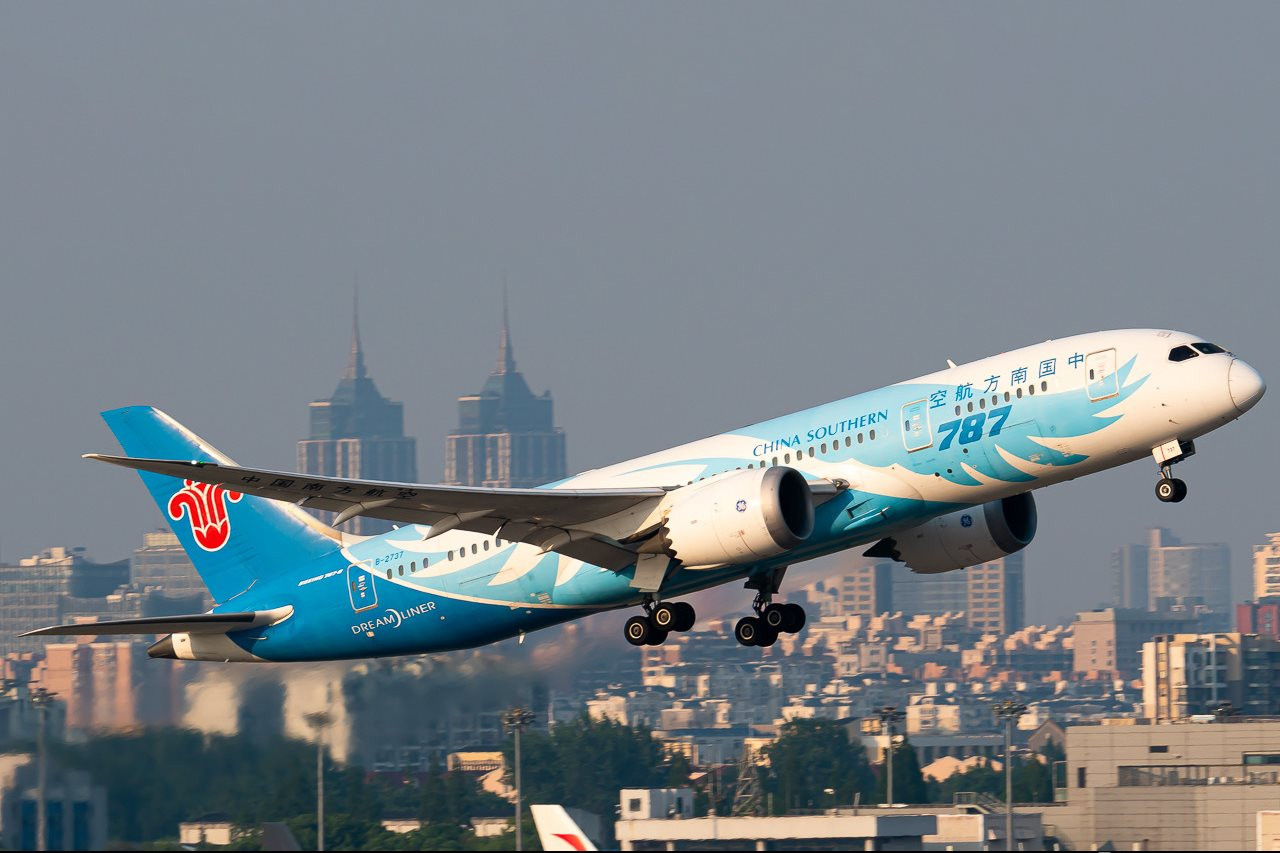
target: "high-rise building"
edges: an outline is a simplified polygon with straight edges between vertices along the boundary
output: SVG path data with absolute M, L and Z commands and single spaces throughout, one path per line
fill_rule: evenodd
M 88 600 L 104 604 L 107 598 L 129 583 L 129 564 L 127 560 L 103 564 L 89 560 L 83 547 L 52 547 L 32 557 L 21 559 L 16 566 L 0 566 L 0 653 L 40 651 L 50 641 L 58 638 L 17 636 L 24 632 L 61 623 L 67 613 L 74 612 Z M 125 612 L 122 616 L 137 616 L 132 612 Z
M 359 332 L 358 313 L 353 321 L 353 334 L 349 361 L 331 398 L 309 404 L 310 433 L 308 438 L 298 442 L 298 470 L 303 473 L 334 477 L 408 483 L 416 482 L 416 442 L 404 434 L 403 405 L 382 396 L 366 369 Z M 358 516 L 347 523 L 349 531 L 360 535 L 369 535 L 391 529 L 388 522 Z M 330 523 L 336 514 L 329 512 L 316 512 L 319 518 Z
M 816 581 L 801 590 L 808 603 L 817 607 L 815 614 L 844 617 L 856 616 L 871 617 L 893 612 L 892 592 L 893 586 L 893 563 L 885 561 L 858 563 L 846 568 L 840 575 Z M 792 593 L 788 600 L 796 600 L 796 593 Z
M 1158 722 L 1178 721 L 1192 715 L 1210 713 L 1227 701 L 1234 710 L 1248 716 L 1270 716 L 1280 713 L 1280 642 L 1271 637 L 1234 633 L 1173 634 L 1154 637 L 1142 646 L 1142 674 L 1145 717 Z
M 1155 613 L 1147 611 L 1108 608 L 1079 613 L 1072 627 L 1074 638 L 1074 671 L 1081 673 L 1109 673 L 1113 678 L 1131 679 L 1139 676 L 1143 644 L 1160 634 L 1171 634 L 1196 630 L 1198 624 L 1195 612 L 1173 612 Z
M 1253 595 L 1256 600 L 1280 596 L 1280 533 L 1268 533 L 1268 543 L 1253 546 Z
M 565 478 L 566 474 L 565 434 L 554 425 L 553 402 L 549 391 L 535 396 L 516 366 L 504 299 L 503 320 L 496 365 L 479 393 L 458 397 L 459 425 L 447 438 L 445 476 L 446 484 L 492 487 L 533 487 Z
M 902 566 L 895 566 L 892 590 L 893 608 L 905 615 L 925 614 L 964 613 L 968 627 L 983 632 L 1008 634 L 1025 626 L 1024 554 L 1018 552 L 993 561 L 942 574 L 916 574 Z
M 140 592 L 150 587 L 157 588 L 162 597 L 174 603 L 173 612 L 193 613 L 208 610 L 213 604 L 212 598 L 175 534 L 162 530 L 145 533 L 142 547 L 135 550 L 131 563 L 132 584 Z
M 1112 603 L 1118 608 L 1143 610 L 1147 608 L 1149 563 L 1148 545 L 1128 544 L 1115 551 L 1112 556 L 1113 588 Z
M 1232 614 L 1230 588 L 1230 553 L 1227 545 L 1220 543 L 1208 544 L 1179 544 L 1149 548 L 1149 563 L 1148 610 L 1166 610 L 1169 603 L 1192 603 L 1201 599 L 1208 612 L 1201 616 L 1201 626 L 1208 630 L 1224 630 L 1230 625 Z

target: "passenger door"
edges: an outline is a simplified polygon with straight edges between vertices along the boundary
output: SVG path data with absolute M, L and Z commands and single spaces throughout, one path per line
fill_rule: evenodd
M 377 596 L 372 574 L 364 569 L 365 567 L 357 564 L 353 564 L 348 567 L 346 575 L 347 586 L 353 611 L 358 613 L 377 606 Z
M 1116 366 L 1117 358 L 1115 348 L 1089 354 L 1085 361 L 1087 389 L 1091 401 L 1098 401 L 1117 395 L 1119 391 L 1117 370 Z
M 932 435 L 928 417 L 927 399 L 922 399 L 902 406 L 903 440 L 905 448 L 909 453 L 927 448 L 932 445 Z

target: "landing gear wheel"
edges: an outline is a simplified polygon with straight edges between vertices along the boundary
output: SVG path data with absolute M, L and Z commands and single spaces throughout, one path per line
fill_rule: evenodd
M 1158 499 L 1163 502 L 1180 502 L 1186 497 L 1188 490 L 1185 482 L 1179 479 L 1167 477 L 1162 477 L 1157 483 L 1155 491 Z
M 807 620 L 804 608 L 798 604 L 794 603 L 787 603 L 782 606 L 786 620 L 782 630 L 790 634 L 798 633 L 805 625 Z
M 755 645 L 762 647 L 768 647 L 774 645 L 778 637 L 779 632 L 773 629 L 766 624 L 762 629 L 758 635 Z
M 759 638 L 766 628 L 761 619 L 753 616 L 741 618 L 736 624 L 734 631 L 735 637 L 742 646 L 757 646 Z
M 652 629 L 648 638 L 647 645 L 654 646 L 662 645 L 668 637 L 670 632 L 663 630 Z
M 677 610 L 675 605 L 668 603 L 663 603 L 654 608 L 650 616 L 653 626 L 659 630 L 666 631 L 677 629 L 678 617 Z
M 625 639 L 632 645 L 639 646 L 647 645 L 653 630 L 647 616 L 633 616 L 626 621 L 624 628 Z
M 694 608 L 689 604 L 685 602 L 676 602 L 671 606 L 674 608 L 676 617 L 674 629 L 679 632 L 684 632 L 692 629 L 696 621 L 696 613 Z
M 760 616 L 765 625 L 775 633 L 785 631 L 788 624 L 788 617 L 786 605 L 774 603 L 765 607 Z

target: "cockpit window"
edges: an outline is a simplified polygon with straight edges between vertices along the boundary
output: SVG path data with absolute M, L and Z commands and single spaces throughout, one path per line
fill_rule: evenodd
M 1198 342 L 1191 345 L 1200 352 L 1206 354 L 1219 354 L 1227 352 L 1223 348 L 1215 344 L 1206 342 Z
M 1195 357 L 1199 354 L 1190 347 L 1185 345 L 1181 345 L 1170 350 L 1168 357 L 1170 361 L 1177 362 L 1181 362 Z

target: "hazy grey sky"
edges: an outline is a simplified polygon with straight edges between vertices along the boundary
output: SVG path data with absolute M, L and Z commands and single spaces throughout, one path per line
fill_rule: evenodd
M 359 276 L 368 366 L 385 394 L 403 401 L 425 479 L 439 478 L 456 395 L 478 389 L 494 358 L 502 277 L 510 282 L 515 354 L 535 389 L 552 388 L 574 470 L 595 466 L 998 351 L 1099 327 L 1160 326 L 1194 331 L 1236 350 L 1276 384 L 1280 191 L 1280 7 L 1273 4 L 729 4 L 0 4 L 0 347 L 4 368 L 0 553 L 10 560 L 53 544 L 86 544 L 100 560 L 124 557 L 161 518 L 133 475 L 77 457 L 117 448 L 96 412 L 125 403 L 156 403 L 245 464 L 292 468 L 309 401 L 330 394 L 347 355 L 351 284 Z M 1050 620 L 1108 597 L 1108 552 L 1159 523 L 1194 541 L 1228 541 L 1235 552 L 1237 599 L 1245 596 L 1250 544 L 1279 527 L 1271 397 L 1244 419 L 1199 443 L 1201 454 L 1181 468 L 1192 495 L 1178 507 L 1155 502 L 1153 464 L 1138 464 L 1038 493 L 1042 531 L 1029 552 L 1029 614 Z

